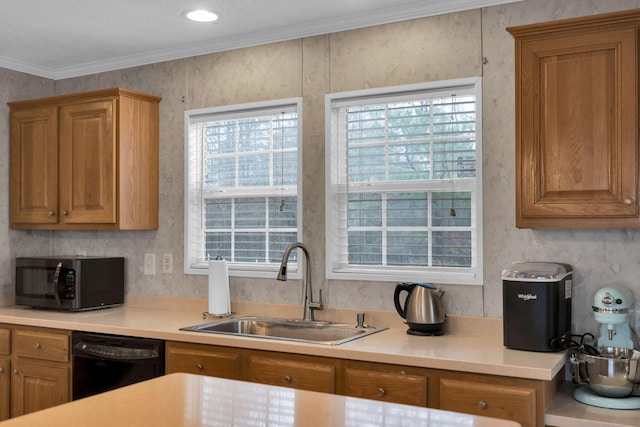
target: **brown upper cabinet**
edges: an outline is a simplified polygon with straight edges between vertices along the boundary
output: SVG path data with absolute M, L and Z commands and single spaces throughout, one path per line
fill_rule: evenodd
M 639 180 L 638 119 L 638 39 L 640 23 L 640 9 L 621 12 L 508 28 L 515 39 L 516 158 L 516 226 L 522 228 L 623 228 L 640 227 L 638 202 Z
M 90 229 L 128 230 L 158 229 L 159 158 L 159 106 L 160 98 L 119 88 L 8 103 L 10 110 L 10 228 L 19 229 L 79 230 Z

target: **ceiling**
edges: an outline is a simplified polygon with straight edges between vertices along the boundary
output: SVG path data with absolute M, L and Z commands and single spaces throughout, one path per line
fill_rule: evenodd
M 66 78 L 216 52 L 237 48 L 375 25 L 512 2 L 517 0 L 54 0 L 0 0 L 0 67 L 53 79 Z M 183 17 L 185 10 L 207 8 L 221 17 L 216 23 L 194 23 Z

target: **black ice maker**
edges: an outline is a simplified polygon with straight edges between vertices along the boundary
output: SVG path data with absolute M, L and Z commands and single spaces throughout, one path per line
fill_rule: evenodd
M 503 321 L 504 345 L 509 348 L 521 350 L 547 352 L 554 351 L 549 344 L 552 339 L 564 335 L 571 335 L 571 313 L 572 267 L 566 264 L 535 262 L 519 262 L 502 271 L 503 291 Z

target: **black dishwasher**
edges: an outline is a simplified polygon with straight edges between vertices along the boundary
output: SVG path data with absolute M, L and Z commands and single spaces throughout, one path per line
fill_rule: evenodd
M 164 344 L 163 340 L 81 332 L 73 332 L 72 337 L 73 378 L 72 385 L 72 392 L 73 400 L 79 399 L 156 377 L 164 375 Z

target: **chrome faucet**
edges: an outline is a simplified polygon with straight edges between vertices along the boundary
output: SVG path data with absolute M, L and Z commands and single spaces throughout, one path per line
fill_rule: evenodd
M 287 281 L 287 265 L 289 256 L 293 249 L 298 248 L 302 249 L 306 259 L 306 281 L 303 285 L 303 321 L 314 321 L 314 310 L 323 310 L 322 293 L 322 289 L 319 290 L 319 301 L 314 303 L 313 298 L 311 275 L 312 266 L 311 263 L 311 257 L 308 249 L 302 242 L 297 242 L 290 245 L 285 249 L 280 268 L 278 273 L 277 280 L 282 281 Z

